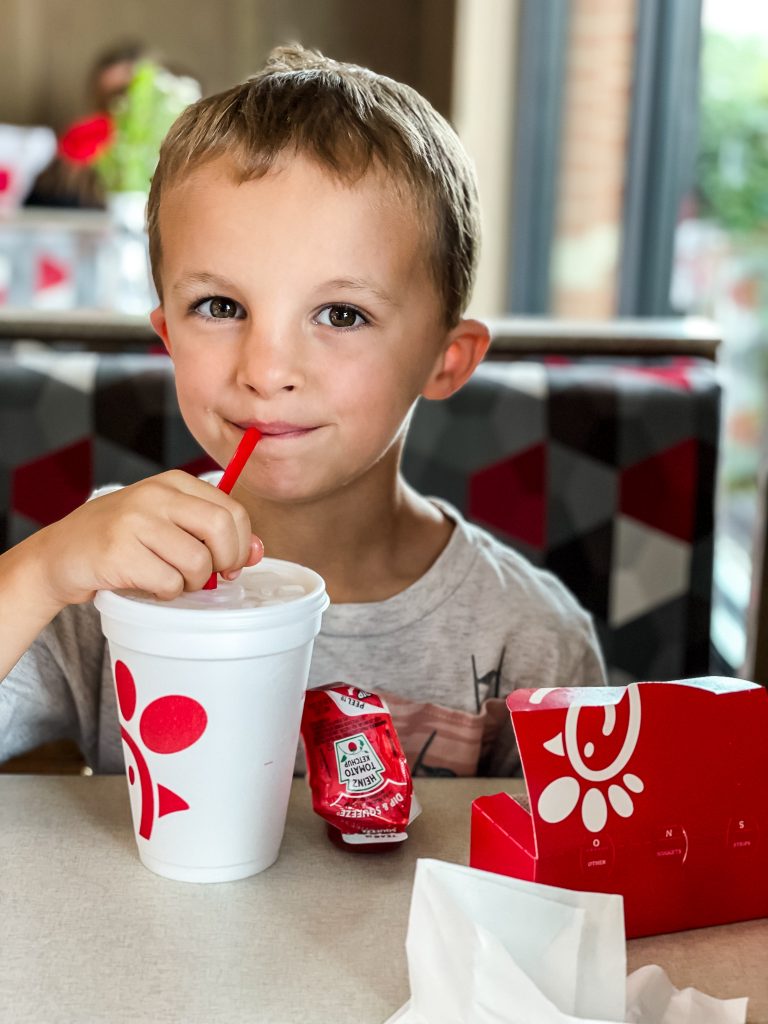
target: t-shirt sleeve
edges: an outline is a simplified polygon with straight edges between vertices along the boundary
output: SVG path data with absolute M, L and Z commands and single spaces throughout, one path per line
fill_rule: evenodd
M 605 665 L 601 649 L 591 618 L 590 617 L 585 633 L 583 647 L 580 655 L 576 658 L 572 672 L 573 686 L 602 686 L 607 685 L 607 677 Z
M 104 644 L 98 623 L 98 615 L 92 605 L 79 605 L 66 608 L 45 628 L 0 684 L 0 762 L 32 749 L 41 744 L 63 739 L 74 740 L 89 761 L 96 741 L 101 672 Z

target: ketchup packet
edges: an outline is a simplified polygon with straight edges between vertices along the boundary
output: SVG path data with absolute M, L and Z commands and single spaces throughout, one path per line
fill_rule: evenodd
M 418 811 L 413 792 L 410 772 L 387 706 L 380 696 L 346 684 L 337 683 L 307 690 L 301 726 L 314 811 L 332 827 L 331 836 L 353 846 L 399 842 L 408 837 L 405 828 Z

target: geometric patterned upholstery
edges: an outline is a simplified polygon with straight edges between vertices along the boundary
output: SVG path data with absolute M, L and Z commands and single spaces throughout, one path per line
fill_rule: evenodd
M 704 360 L 670 362 L 559 360 L 485 362 L 463 389 L 446 402 L 420 402 L 411 425 L 403 463 L 404 476 L 423 493 L 443 497 L 529 559 L 559 576 L 593 615 L 613 682 L 706 675 L 709 667 L 709 626 L 713 556 L 713 519 L 720 390 L 714 365 Z M 0 353 L 0 551 L 73 510 L 95 487 L 112 482 L 128 483 L 174 466 L 196 473 L 215 468 L 186 430 L 178 409 L 170 360 L 164 354 L 83 352 L 15 346 Z
M 465 388 L 446 402 L 421 402 L 414 417 L 403 465 L 404 474 L 418 490 L 446 498 L 477 523 L 560 578 L 593 615 L 612 682 L 691 677 L 708 671 L 713 557 L 713 536 L 720 388 L 714 364 L 704 360 L 657 363 L 585 359 L 575 361 L 485 362 Z
M 94 488 L 112 482 L 129 483 L 171 467 L 181 467 L 195 473 L 216 467 L 187 432 L 179 413 L 170 361 L 165 355 L 64 352 L 48 349 L 28 351 L 21 347 L 0 357 L 0 543 L 4 549 L 27 536 L 40 526 L 55 521 L 83 502 Z

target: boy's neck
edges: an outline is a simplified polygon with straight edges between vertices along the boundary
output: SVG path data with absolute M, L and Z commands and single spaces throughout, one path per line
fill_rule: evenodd
M 254 531 L 263 541 L 266 555 L 299 563 L 314 569 L 324 578 L 329 595 L 334 603 L 363 603 L 384 600 L 397 594 L 423 576 L 445 547 L 453 531 L 453 523 L 433 504 L 417 493 L 398 474 L 394 487 L 381 487 L 382 480 L 356 481 L 353 494 L 341 492 L 313 502 L 286 506 L 255 502 L 244 495 L 237 494 L 250 513 Z

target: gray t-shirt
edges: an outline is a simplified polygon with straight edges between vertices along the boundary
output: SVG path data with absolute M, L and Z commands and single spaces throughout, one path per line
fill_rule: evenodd
M 310 686 L 339 681 L 386 695 L 406 755 L 417 775 L 514 775 L 521 768 L 503 698 L 515 688 L 602 685 L 605 681 L 603 665 L 591 619 L 560 582 L 479 528 L 466 522 L 452 506 L 436 502 L 456 524 L 448 544 L 429 570 L 406 590 L 382 602 L 332 605 L 325 613 L 312 658 Z M 94 607 L 90 604 L 65 608 L 43 632 L 0 685 L 0 761 L 48 741 L 69 737 L 77 742 L 90 766 L 97 772 L 122 772 L 123 758 L 108 654 Z M 301 771 L 301 751 L 296 766 Z

